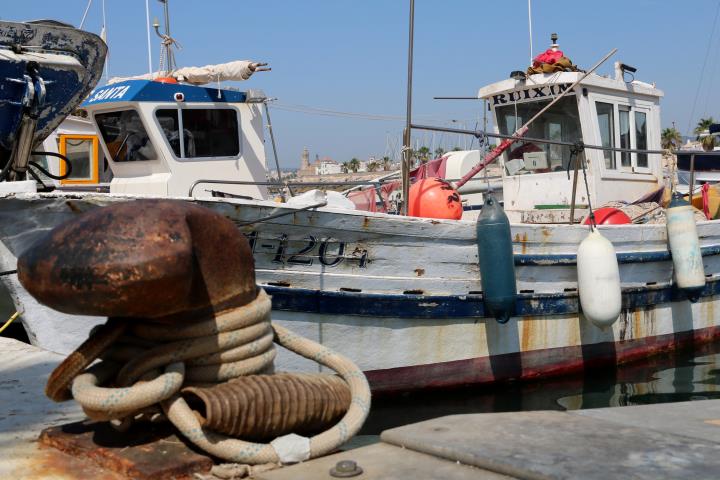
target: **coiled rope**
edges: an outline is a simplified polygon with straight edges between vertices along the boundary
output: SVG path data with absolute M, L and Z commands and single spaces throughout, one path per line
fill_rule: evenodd
M 271 299 L 262 289 L 256 299 L 247 305 L 222 312 L 207 319 L 179 326 L 150 321 L 135 323 L 113 319 L 93 334 L 54 371 L 48 382 L 46 393 L 55 400 L 66 399 L 70 391 L 89 417 L 98 420 L 132 421 L 138 415 L 157 410 L 158 403 L 168 420 L 191 442 L 208 453 L 227 461 L 250 464 L 283 463 L 317 457 L 331 452 L 358 432 L 367 417 L 370 407 L 370 389 L 364 374 L 352 361 L 321 345 L 297 335 L 270 321 Z M 248 442 L 204 429 L 196 415 L 180 394 L 183 387 L 227 381 L 241 376 L 272 371 L 275 352 L 273 340 L 282 346 L 337 372 L 350 388 L 351 402 L 343 417 L 330 429 L 309 438 L 292 435 L 267 443 Z M 98 356 L 104 360 L 84 371 Z M 290 450 L 303 452 L 288 454 L 287 442 L 292 444 Z M 110 380 L 113 387 L 104 386 Z

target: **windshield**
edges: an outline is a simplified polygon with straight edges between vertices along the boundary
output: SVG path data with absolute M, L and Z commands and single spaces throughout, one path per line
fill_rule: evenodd
M 155 160 L 157 156 L 139 115 L 135 110 L 125 110 L 106 113 L 98 113 L 94 117 L 111 158 L 117 162 Z
M 181 158 L 213 158 L 236 157 L 240 152 L 239 128 L 236 110 L 228 108 L 193 109 L 181 109 L 183 131 L 181 136 L 179 130 L 178 109 L 157 109 L 156 117 L 165 136 L 176 157 Z M 181 137 L 183 142 L 183 150 L 180 142 Z
M 570 161 L 570 148 L 566 146 L 542 144 L 536 144 L 521 141 L 514 144 L 505 156 L 506 167 L 508 174 L 539 173 L 566 170 Z M 581 141 L 582 137 L 578 111 L 577 100 L 573 95 L 560 100 L 539 118 L 530 125 L 526 137 L 572 142 Z M 510 135 L 547 105 L 550 101 L 539 101 L 496 107 L 496 118 L 500 133 Z

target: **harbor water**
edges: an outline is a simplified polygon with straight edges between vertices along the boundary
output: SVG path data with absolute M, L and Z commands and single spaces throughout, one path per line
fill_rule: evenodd
M 623 365 L 615 369 L 599 369 L 579 374 L 540 381 L 508 383 L 491 387 L 471 387 L 449 390 L 410 393 L 396 397 L 374 398 L 371 413 L 361 433 L 368 442 L 383 430 L 442 416 L 460 414 L 542 410 L 572 410 L 699 400 L 720 398 L 720 343 L 713 343 L 655 356 L 639 362 Z

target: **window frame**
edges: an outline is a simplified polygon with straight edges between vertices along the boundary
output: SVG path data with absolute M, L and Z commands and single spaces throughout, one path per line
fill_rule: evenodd
M 62 133 L 58 135 L 58 153 L 67 157 L 67 140 L 90 140 L 92 145 L 92 152 L 90 162 L 90 174 L 89 178 L 68 178 L 60 180 L 61 185 L 86 184 L 97 184 L 99 181 L 99 135 L 89 134 L 68 134 Z M 60 160 L 59 165 L 59 170 L 60 176 L 65 176 L 67 169 L 65 161 Z
M 101 115 L 118 112 L 133 111 L 138 115 L 141 122 L 150 142 L 152 142 L 153 150 L 155 150 L 156 158 L 139 161 L 143 164 L 150 162 L 160 162 L 162 154 L 157 149 L 153 140 L 152 130 L 148 128 L 148 125 L 145 120 L 140 109 L 131 106 L 127 106 L 122 108 L 116 108 L 96 111 L 92 112 L 92 120 L 97 130 L 99 142 L 101 143 L 105 157 L 112 164 L 119 166 L 130 164 L 136 164 L 138 161 L 116 161 L 110 152 L 97 120 L 96 116 Z
M 152 110 L 152 117 L 156 128 L 165 145 L 166 149 L 174 160 L 181 162 L 215 161 L 222 160 L 235 160 L 240 159 L 243 155 L 242 117 L 239 108 L 233 105 L 228 105 L 220 107 L 213 104 L 199 104 L 193 105 L 181 104 L 176 106 L 168 105 L 157 105 Z M 184 132 L 182 126 L 182 119 L 181 110 L 234 110 L 237 121 L 238 131 L 238 151 L 237 155 L 220 157 L 191 157 L 177 156 L 174 151 L 168 140 L 157 116 L 158 110 L 173 110 L 174 108 L 178 113 L 179 140 L 180 142 L 181 153 L 184 153 Z
M 492 115 L 495 125 L 495 129 L 497 133 L 502 133 L 498 118 L 501 112 L 497 109 L 506 107 L 510 108 L 536 103 L 544 103 L 540 108 L 544 108 L 551 102 L 555 100 L 558 96 L 554 96 L 538 100 L 510 102 L 502 105 L 492 105 Z M 505 165 L 509 160 L 510 149 L 502 153 L 499 160 L 503 167 L 503 176 L 511 177 L 531 175 L 545 175 L 566 170 L 567 166 L 563 167 L 562 170 L 552 170 L 551 163 L 551 149 L 552 145 L 543 144 L 547 146 L 547 159 L 549 170 L 540 172 L 536 171 L 528 170 L 523 174 L 509 175 Z M 579 96 L 576 92 L 567 95 L 562 101 L 566 99 L 573 102 L 577 113 L 577 131 L 581 140 L 585 138 L 583 112 L 583 107 Z M 528 119 L 522 115 L 514 117 L 521 119 L 511 128 L 506 122 L 507 131 L 506 135 L 511 135 L 516 129 L 521 127 Z M 546 120 L 559 116 L 557 113 L 551 113 L 545 112 L 541 118 Z M 549 138 L 549 131 L 545 131 L 539 136 Z M 569 152 L 569 147 L 561 146 L 561 150 L 567 148 Z M 541 150 L 545 152 L 545 146 Z M 561 166 L 563 160 L 561 157 Z M 547 130 L 548 124 L 545 125 Z
M 651 103 L 630 99 L 596 93 L 590 93 L 588 100 L 590 104 L 590 114 L 594 131 L 593 135 L 598 145 L 602 144 L 597 108 L 597 103 L 612 104 L 613 112 L 615 148 L 620 148 L 620 107 L 628 110 L 630 137 L 630 149 L 637 149 L 635 113 L 640 112 L 645 114 L 646 124 L 646 142 L 649 148 L 652 143 L 650 132 L 650 124 L 652 117 L 653 108 Z M 597 158 L 600 163 L 601 178 L 630 179 L 641 179 L 654 176 L 652 169 L 652 155 L 648 153 L 648 163 L 646 168 L 638 166 L 636 152 L 630 153 L 630 166 L 622 166 L 622 152 L 614 151 L 615 168 L 606 168 L 603 150 L 597 150 Z

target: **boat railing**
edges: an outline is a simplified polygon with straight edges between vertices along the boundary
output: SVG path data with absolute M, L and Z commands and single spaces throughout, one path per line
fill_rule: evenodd
M 264 186 L 284 188 L 318 187 L 327 186 L 350 186 L 354 187 L 371 186 L 378 186 L 384 183 L 389 183 L 389 179 L 383 179 L 360 181 L 343 181 L 311 182 L 289 182 L 267 181 L 253 181 L 231 180 L 198 179 L 192 183 L 189 189 L 188 196 L 192 197 L 194 191 L 198 185 L 205 184 L 244 185 Z
M 193 182 L 190 187 L 188 193 L 188 197 L 192 197 L 195 190 L 200 184 L 239 185 L 243 185 L 264 186 L 282 188 L 325 187 L 330 186 L 346 186 L 353 187 L 341 192 L 344 196 L 349 193 L 364 186 L 374 186 L 379 192 L 379 187 L 386 183 L 390 183 L 397 180 L 392 177 L 399 176 L 400 171 L 377 179 L 354 181 L 294 182 L 262 181 L 223 180 L 211 179 L 199 179 Z M 489 176 L 488 180 L 496 180 L 502 178 L 499 176 Z M 444 179 L 449 182 L 453 182 L 460 179 Z M 483 181 L 487 181 L 483 176 Z
M 656 154 L 666 154 L 670 150 L 630 149 L 626 148 L 603 146 L 588 144 L 581 141 L 575 142 L 527 137 L 522 135 L 521 139 L 511 135 L 487 132 L 482 130 L 472 130 L 438 126 L 412 124 L 410 128 L 415 129 L 469 135 L 476 137 L 479 141 L 486 138 L 511 139 L 516 138 L 521 141 L 529 143 L 540 143 L 554 145 L 566 146 L 571 148 L 600 150 L 633 153 Z

